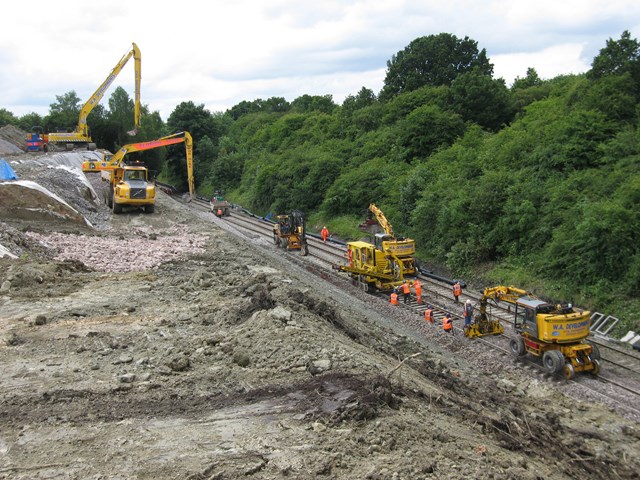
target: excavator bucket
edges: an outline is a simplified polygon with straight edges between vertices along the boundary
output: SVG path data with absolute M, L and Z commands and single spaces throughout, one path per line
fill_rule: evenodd
M 464 331 L 464 335 L 469 338 L 481 337 L 489 335 L 499 335 L 504 333 L 504 328 L 501 323 L 497 320 L 492 321 L 479 317 L 476 322 L 468 326 Z

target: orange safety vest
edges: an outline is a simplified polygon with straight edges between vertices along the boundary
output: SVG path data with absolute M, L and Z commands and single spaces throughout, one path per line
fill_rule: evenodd
M 405 283 L 402 284 L 403 293 L 405 294 L 409 294 L 410 292 L 410 288 L 409 284 L 405 282 Z
M 443 327 L 444 331 L 450 331 L 452 328 L 453 327 L 451 318 L 445 317 L 445 319 L 443 321 Z
M 422 290 L 421 285 L 419 283 L 415 283 L 414 285 L 416 296 L 421 296 Z
M 393 305 L 398 305 L 398 295 L 394 292 L 393 292 L 390 297 L 390 303 Z
M 453 285 L 453 294 L 456 296 L 460 296 L 461 294 L 461 289 L 462 291 L 460 284 L 457 283 Z
M 352 250 L 348 249 L 347 252 L 349 264 L 350 267 L 353 267 L 353 255 Z
M 328 237 L 329 233 L 328 229 L 324 228 L 321 231 L 321 235 L 325 240 Z
M 432 309 L 427 309 L 426 311 L 425 309 L 424 315 L 425 321 L 432 323 L 433 323 L 433 313 Z

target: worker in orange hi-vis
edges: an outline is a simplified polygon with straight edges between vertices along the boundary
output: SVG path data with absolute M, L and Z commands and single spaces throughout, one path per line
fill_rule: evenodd
M 391 305 L 398 305 L 398 294 L 395 290 L 391 293 L 390 297 L 390 301 Z
M 460 296 L 462 292 L 462 288 L 459 282 L 460 281 L 455 281 L 455 284 L 454 284 L 452 289 L 455 302 L 458 303 L 459 299 L 459 295 Z
M 409 282 L 405 279 L 404 283 L 401 286 L 403 294 L 403 299 L 404 303 L 408 303 L 409 301 L 410 294 L 411 288 Z
M 424 313 L 424 317 L 425 321 L 432 324 L 434 323 L 433 310 L 431 305 L 427 305 L 427 308 Z
M 422 288 L 420 282 L 416 279 L 413 284 L 415 292 L 416 298 L 416 300 L 418 304 L 422 304 Z
M 450 313 L 447 313 L 443 321 L 443 330 L 447 333 L 451 333 L 453 336 L 454 332 L 453 327 L 453 322 Z
M 324 243 L 326 244 L 326 241 L 329 235 L 329 231 L 326 226 L 323 226 L 323 227 L 320 233 Z

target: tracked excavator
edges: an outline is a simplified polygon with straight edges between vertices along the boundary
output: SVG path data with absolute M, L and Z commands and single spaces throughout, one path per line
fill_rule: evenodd
M 596 346 L 585 341 L 590 332 L 590 312 L 577 308 L 571 304 L 553 304 L 542 300 L 530 293 L 515 287 L 498 286 L 485 289 L 483 295 L 485 306 L 484 312 L 481 300 L 481 315 L 486 314 L 486 301 L 491 300 L 508 303 L 514 306 L 514 330 L 518 335 L 510 339 L 510 348 L 513 354 L 519 357 L 528 354 L 541 358 L 544 368 L 551 374 L 563 373 L 566 379 L 571 379 L 576 372 L 589 372 L 596 376 L 600 370 L 600 355 Z
M 289 250 L 299 250 L 302 256 L 308 255 L 309 251 L 306 236 L 306 222 L 304 214 L 298 210 L 294 210 L 287 215 L 277 215 L 276 222 L 273 227 L 274 242 L 276 246 Z
M 348 264 L 335 266 L 340 271 L 348 272 L 354 282 L 360 284 L 365 291 L 374 288 L 380 290 L 389 290 L 403 283 L 405 275 L 415 275 L 416 271 L 414 258 L 415 250 L 415 241 L 407 238 L 400 238 L 395 235 L 392 226 L 383 213 L 375 204 L 370 204 L 369 210 L 383 231 L 374 234 L 374 244 L 362 241 L 348 242 L 347 247 Z
M 71 150 L 78 147 L 84 147 L 89 150 L 96 150 L 96 145 L 91 139 L 87 123 L 87 117 L 100 101 L 109 87 L 132 56 L 134 58 L 135 78 L 134 121 L 134 130 L 127 133 L 134 136 L 140 123 L 140 94 L 141 72 L 141 56 L 139 48 L 134 42 L 131 49 L 122 57 L 103 82 L 82 107 L 79 114 L 78 122 L 73 132 L 62 132 L 50 133 L 44 136 L 44 151 L 49 151 L 58 146 L 63 146 L 67 150 Z
M 125 156 L 130 153 L 148 150 L 185 142 L 188 176 L 189 194 L 190 198 L 194 198 L 195 192 L 193 169 L 193 143 L 191 135 L 187 131 L 177 133 L 155 140 L 124 145 L 115 155 L 106 154 L 101 162 L 89 161 L 83 162 L 82 169 L 85 173 L 92 172 L 101 172 L 103 181 L 109 181 L 110 187 L 105 201 L 115 214 L 121 213 L 124 206 L 142 207 L 146 213 L 153 213 L 155 209 L 156 190 L 155 179 L 150 178 L 148 169 L 138 162 L 132 163 L 125 163 Z

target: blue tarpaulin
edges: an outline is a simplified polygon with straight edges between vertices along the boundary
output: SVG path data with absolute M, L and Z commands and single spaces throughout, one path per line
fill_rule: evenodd
M 4 159 L 0 158 L 0 180 L 17 180 L 18 178 L 14 171 L 11 167 Z

